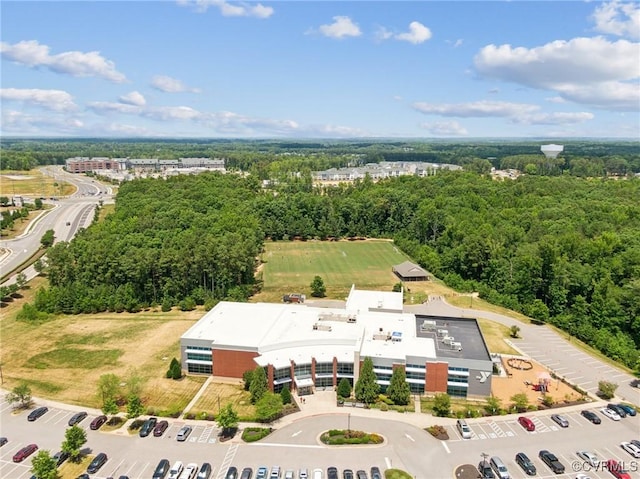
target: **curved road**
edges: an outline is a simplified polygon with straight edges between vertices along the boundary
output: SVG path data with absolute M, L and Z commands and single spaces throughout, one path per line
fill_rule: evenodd
M 632 386 L 631 382 L 635 379 L 631 374 L 616 368 L 596 357 L 590 355 L 574 345 L 568 336 L 560 334 L 545 325 L 526 324 L 512 318 L 495 313 L 480 310 L 455 307 L 447 303 L 442 299 L 434 299 L 423 305 L 411 306 L 405 306 L 405 312 L 442 316 L 484 318 L 498 322 L 508 327 L 516 325 L 520 328 L 520 338 L 510 340 L 510 344 L 524 355 L 530 357 L 547 367 L 561 377 L 594 395 L 598 392 L 598 381 L 605 380 L 619 384 L 615 394 L 619 399 L 640 406 L 640 389 Z
M 55 241 L 68 241 L 73 238 L 79 229 L 88 227 L 92 223 L 95 206 L 101 201 L 107 202 L 111 201 L 111 188 L 103 185 L 87 177 L 67 173 L 61 167 L 51 166 L 42 168 L 43 173 L 58 180 L 72 183 L 78 190 L 70 197 L 54 201 L 46 201 L 53 205 L 52 209 L 43 211 L 29 226 L 21 236 L 11 240 L 0 241 L 0 248 L 9 252 L 0 259 L 0 271 L 12 271 L 39 250 L 42 235 L 48 230 L 53 229 L 55 233 Z M 35 276 L 35 271 L 31 268 L 25 271 L 29 280 Z M 9 284 L 15 281 L 15 277 L 11 277 L 3 284 Z

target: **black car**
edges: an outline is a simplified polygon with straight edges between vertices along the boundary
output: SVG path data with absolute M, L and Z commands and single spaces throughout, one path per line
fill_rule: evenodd
M 196 477 L 196 479 L 209 479 L 210 476 L 212 471 L 212 466 L 208 463 L 203 463 L 200 468 L 198 473 Z
M 5 437 L 0 437 L 0 447 L 4 445 L 8 442 L 8 439 Z
M 170 464 L 169 460 L 165 459 L 161 459 L 156 467 L 152 477 L 152 479 L 164 479 L 168 472 L 170 468 Z
M 73 426 L 79 423 L 86 418 L 88 414 L 87 413 L 87 412 L 82 411 L 84 412 L 79 412 L 73 415 L 68 422 L 68 426 Z
M 142 437 L 147 437 L 154 429 L 157 423 L 157 418 L 155 417 L 149 417 L 143 424 L 139 432 L 139 436 Z
M 253 471 L 252 468 L 248 467 L 247 467 L 243 469 L 241 474 L 240 479 L 251 479 L 253 475 Z
M 54 460 L 56 460 L 56 464 L 58 467 L 66 460 L 70 457 L 69 453 L 62 451 L 58 451 L 53 457 Z
M 515 459 L 516 463 L 521 467 L 526 474 L 532 476 L 536 475 L 537 471 L 535 466 L 525 453 L 519 452 L 521 453 L 516 454 Z
M 357 470 L 356 475 L 357 479 L 368 479 L 367 474 L 364 470 Z
M 160 420 L 155 426 L 153 430 L 153 436 L 158 437 L 162 436 L 165 431 L 168 427 L 168 421 L 164 420 Z
M 93 474 L 97 472 L 107 461 L 108 457 L 105 453 L 99 453 L 92 461 L 89 465 L 87 469 L 88 474 Z
M 478 465 L 478 470 L 482 479 L 495 479 L 495 476 L 489 462 L 485 461 L 481 461 Z
M 371 479 L 382 479 L 382 475 L 380 470 L 378 467 L 374 466 L 375 467 L 372 467 L 370 471 L 371 475 Z
M 230 466 L 232 467 L 229 467 L 225 476 L 225 479 L 237 479 L 238 475 L 238 471 L 236 467 Z
M 540 459 L 556 474 L 563 474 L 565 471 L 565 467 L 558 459 L 554 454 L 547 450 L 540 450 L 539 455 Z
M 582 410 L 580 414 L 594 424 L 601 424 L 601 420 L 599 416 L 595 413 L 591 411 L 586 410 Z
M 328 468 L 327 469 L 327 479 L 339 479 L 338 473 L 338 469 L 335 467 L 330 467 Z
M 624 418 L 628 415 L 625 409 L 616 404 L 609 403 L 608 405 L 607 403 L 607 408 L 614 411 L 615 412 L 621 417 L 619 418 Z
M 352 470 L 350 469 L 345 469 L 343 472 L 343 479 L 354 479 L 354 474 Z
M 84 473 L 80 475 L 75 479 L 91 479 L 89 475 L 89 474 Z
M 28 421 L 32 422 L 39 418 L 43 415 L 48 411 L 48 408 L 43 406 L 35 409 L 28 415 Z

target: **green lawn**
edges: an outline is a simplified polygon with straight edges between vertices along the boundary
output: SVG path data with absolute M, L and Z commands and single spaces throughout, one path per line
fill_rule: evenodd
M 253 301 L 280 301 L 283 294 L 297 292 L 311 296 L 310 284 L 315 275 L 319 275 L 323 280 L 327 290 L 326 298 L 345 299 L 353 283 L 358 289 L 385 290 L 389 291 L 399 280 L 391 271 L 392 266 L 410 259 L 389 241 L 383 240 L 367 240 L 365 241 L 319 241 L 269 242 L 265 243 L 265 251 L 261 256 L 263 264 L 259 273 L 264 282 L 263 292 L 253 297 Z

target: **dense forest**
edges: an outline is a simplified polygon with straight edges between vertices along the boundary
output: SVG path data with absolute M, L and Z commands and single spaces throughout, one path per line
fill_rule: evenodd
M 118 195 L 115 212 L 76 237 L 71 243 L 60 243 L 50 250 L 48 271 L 51 287 L 37 293 L 36 306 L 40 311 L 73 313 L 109 309 L 134 311 L 149 304 L 178 305 L 202 304 L 224 298 L 243 300 L 259 286 L 253 283 L 255 260 L 264 240 L 319 239 L 359 236 L 391 238 L 415 260 L 456 289 L 479 292 L 482 298 L 556 325 L 630 367 L 640 368 L 640 179 L 587 179 L 570 176 L 525 176 L 504 182 L 468 172 L 446 172 L 428 178 L 402 177 L 374 183 L 367 179 L 348 185 L 326 188 L 313 187 L 304 177 L 291 177 L 289 182 L 264 190 L 255 176 L 209 174 L 124 182 Z
M 548 162 L 540 152 L 540 146 L 548 141 L 500 139 L 478 141 L 424 140 L 334 140 L 314 141 L 201 139 L 195 140 L 140 140 L 70 139 L 34 140 L 2 138 L 0 142 L 0 169 L 27 170 L 37 166 L 52 164 L 64 164 L 65 159 L 73 157 L 150 158 L 171 159 L 182 157 L 212 157 L 225 158 L 227 169 L 250 172 L 261 179 L 272 179 L 281 174 L 316 171 L 336 167 L 353 166 L 384 161 L 396 161 L 446 163 L 459 165 L 483 172 L 488 168 L 515 168 L 531 174 L 556 175 L 567 173 L 577 176 L 625 175 L 640 172 L 640 158 L 638 141 L 607 141 L 563 140 L 564 152 L 557 162 Z

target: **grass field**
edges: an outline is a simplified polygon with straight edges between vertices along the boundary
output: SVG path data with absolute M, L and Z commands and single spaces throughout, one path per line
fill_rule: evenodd
M 242 381 L 238 380 L 235 384 L 229 383 L 212 383 L 208 385 L 206 389 L 193 407 L 189 412 L 197 414 L 202 412 L 217 415 L 220 409 L 225 407 L 229 403 L 233 404 L 233 409 L 237 412 L 240 418 L 252 418 L 255 413 L 255 409 L 250 402 L 250 393 L 244 390 Z
M 0 176 L 0 190 L 4 196 L 14 195 L 19 196 L 44 197 L 48 198 L 54 196 L 66 196 L 72 194 L 77 189 L 73 185 L 43 174 L 37 169 L 26 171 L 16 171 L 4 170 Z
M 280 302 L 283 294 L 295 292 L 311 295 L 310 283 L 317 274 L 322 278 L 327 289 L 326 297 L 332 299 L 345 299 L 352 285 L 359 289 L 376 289 L 390 291 L 399 280 L 391 271 L 392 266 L 409 259 L 389 241 L 381 240 L 367 240 L 365 241 L 340 241 L 336 242 L 322 241 L 267 242 L 261 258 L 263 263 L 260 270 L 264 284 L 262 292 L 253 298 L 252 301 Z

